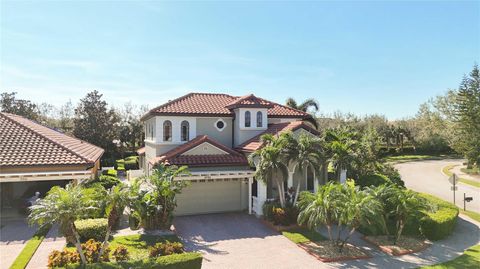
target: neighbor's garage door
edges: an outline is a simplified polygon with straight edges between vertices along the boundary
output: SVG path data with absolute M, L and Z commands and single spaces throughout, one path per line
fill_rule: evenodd
M 189 186 L 183 189 L 181 194 L 177 194 L 177 207 L 175 211 L 175 215 L 185 215 L 213 213 L 244 210 L 248 208 L 248 186 L 240 179 L 230 179 L 226 180 L 220 179 L 221 180 L 199 182 L 199 181 L 191 182 Z

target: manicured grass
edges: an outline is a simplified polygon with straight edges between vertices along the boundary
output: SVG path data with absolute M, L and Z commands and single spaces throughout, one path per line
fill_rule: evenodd
M 480 168 L 475 166 L 470 169 L 466 168 L 461 168 L 460 170 L 465 173 L 468 174 L 474 174 L 476 175 L 480 173 Z
M 11 266 L 10 269 L 21 269 L 25 268 L 43 240 L 50 229 L 50 226 L 44 226 L 36 232 L 36 233 L 27 243 L 21 252 L 17 257 Z
M 282 234 L 286 237 L 293 242 L 297 244 L 299 243 L 303 243 L 311 241 L 313 242 L 325 240 L 325 238 L 317 232 L 304 228 L 295 228 L 287 231 L 283 231 Z
M 421 269 L 461 269 L 459 268 L 466 269 L 478 269 L 480 264 L 480 245 L 476 245 L 468 249 L 460 256 L 453 260 L 443 263 L 432 266 L 421 267 Z
M 117 246 L 122 245 L 126 247 L 130 255 L 130 259 L 131 261 L 147 259 L 149 255 L 148 247 L 156 245 L 154 244 L 167 241 L 174 242 L 181 242 L 179 238 L 175 235 L 167 236 L 148 235 L 144 235 L 135 234 L 137 235 L 119 236 L 115 237 L 109 242 L 109 246 L 112 252 Z M 75 247 L 71 246 L 69 249 L 75 250 Z
M 129 235 L 127 236 L 123 236 L 115 237 L 109 244 L 112 250 L 116 248 L 118 245 L 122 245 L 126 247 L 130 254 L 131 260 L 138 260 L 148 258 L 148 248 L 156 244 L 156 243 L 168 241 L 173 242 L 180 242 L 180 239 L 176 235 L 168 236 L 142 235 Z
M 448 157 L 447 155 L 436 156 L 432 155 L 401 155 L 397 156 L 390 156 L 385 158 L 385 161 L 390 162 L 404 162 L 409 161 L 428 160 L 439 160 L 444 159 Z
M 467 184 L 476 187 L 480 188 L 480 182 L 478 181 L 461 178 L 460 177 L 459 181 L 465 184 Z M 451 176 L 453 174 L 450 170 L 456 165 L 448 165 L 442 168 L 443 173 L 447 175 L 447 176 Z
M 464 214 L 478 222 L 480 222 L 480 214 L 472 211 L 465 211 L 462 209 L 460 209 L 460 213 L 463 214 Z

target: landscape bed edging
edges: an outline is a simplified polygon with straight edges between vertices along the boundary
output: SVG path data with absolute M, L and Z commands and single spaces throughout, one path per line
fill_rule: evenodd
M 424 250 L 430 246 L 431 244 L 428 243 L 424 241 L 420 247 L 408 250 L 400 251 L 395 251 L 387 247 L 380 245 L 374 241 L 368 238 L 366 237 L 368 236 L 363 236 L 362 239 L 367 242 L 374 245 L 378 248 L 383 252 L 393 256 L 399 256 L 416 253 L 416 252 L 420 252 Z
M 347 261 L 351 260 L 368 259 L 373 257 L 367 254 L 366 254 L 362 256 L 346 256 L 334 258 L 331 258 L 323 257 L 315 253 L 308 248 L 309 247 L 302 244 L 304 243 L 298 243 L 297 245 L 311 255 L 322 262 L 332 262 Z M 357 248 L 356 246 L 350 244 L 346 244 L 348 245 Z

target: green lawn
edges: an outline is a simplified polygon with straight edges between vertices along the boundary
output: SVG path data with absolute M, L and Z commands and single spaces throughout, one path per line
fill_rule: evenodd
M 11 265 L 10 269 L 21 269 L 25 268 L 43 240 L 50 229 L 50 227 L 44 226 L 36 232 L 36 234 L 27 242 L 25 246 L 21 252 L 16 258 L 12 265 Z
M 125 246 L 128 250 L 130 257 L 130 261 L 141 260 L 149 258 L 149 254 L 148 247 L 156 245 L 154 244 L 167 241 L 174 242 L 182 242 L 178 237 L 174 235 L 168 236 L 146 235 L 142 235 L 136 234 L 137 235 L 119 236 L 115 237 L 109 242 L 109 246 L 112 252 L 119 245 Z M 72 246 L 68 248 L 75 251 L 75 247 Z
M 299 227 L 301 228 L 296 228 L 285 231 L 282 232 L 283 235 L 296 244 L 301 243 L 312 241 L 312 242 L 325 240 L 325 238 L 317 232 L 304 228 Z
M 468 174 L 479 174 L 480 172 L 480 168 L 476 166 L 472 167 L 471 169 L 465 168 L 461 168 L 460 170 L 465 173 Z
M 390 162 L 404 162 L 408 161 L 427 160 L 439 160 L 444 159 L 449 157 L 446 155 L 437 156 L 431 155 L 400 155 L 398 156 L 390 156 L 385 158 L 385 161 Z
M 465 211 L 462 209 L 460 209 L 460 213 L 463 214 L 464 214 L 478 222 L 480 222 L 480 214 L 472 211 Z
M 476 245 L 468 249 L 460 256 L 453 260 L 443 263 L 432 266 L 421 267 L 421 269 L 472 269 L 476 269 L 480 268 L 480 245 Z
M 465 178 L 460 178 L 459 181 L 465 184 L 467 184 L 476 187 L 480 188 L 480 182 L 474 180 L 464 179 Z M 456 165 L 448 165 L 442 168 L 443 173 L 447 175 L 447 176 L 451 176 L 452 174 L 452 172 L 450 170 Z

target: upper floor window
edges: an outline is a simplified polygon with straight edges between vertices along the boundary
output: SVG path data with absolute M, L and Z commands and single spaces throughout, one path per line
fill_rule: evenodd
M 263 125 L 263 115 L 261 111 L 258 111 L 256 115 L 256 126 L 258 127 L 262 127 Z
M 163 141 L 171 141 L 172 137 L 172 125 L 171 121 L 167 120 L 168 121 L 164 121 L 163 126 Z
M 182 121 L 181 124 L 181 141 L 188 141 L 189 139 L 189 122 L 187 121 Z
M 250 111 L 246 111 L 245 114 L 245 127 L 251 127 L 251 115 Z

